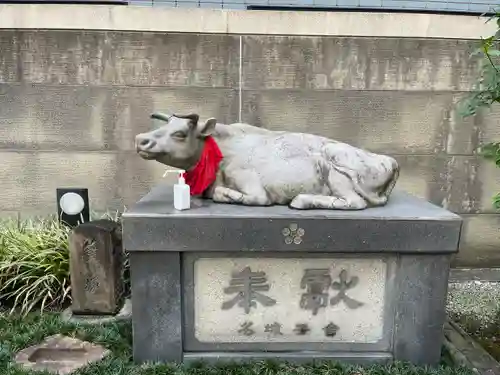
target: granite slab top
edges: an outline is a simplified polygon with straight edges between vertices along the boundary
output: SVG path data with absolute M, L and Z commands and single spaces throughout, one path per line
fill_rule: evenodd
M 369 219 L 380 220 L 416 220 L 461 221 L 461 217 L 449 211 L 422 199 L 402 191 L 394 190 L 388 203 L 382 207 L 376 207 L 353 211 L 316 209 L 312 210 L 301 210 L 293 209 L 283 205 L 278 205 L 266 207 L 246 206 L 234 204 L 215 203 L 211 200 L 191 197 L 191 210 L 177 211 L 173 206 L 173 186 L 164 182 L 157 185 L 146 195 L 135 204 L 130 207 L 123 215 L 123 219 L 144 217 L 153 218 L 164 218 L 169 217 L 184 218 L 228 218 L 232 217 L 241 218 L 284 218 L 309 219 L 352 219 L 365 220 Z

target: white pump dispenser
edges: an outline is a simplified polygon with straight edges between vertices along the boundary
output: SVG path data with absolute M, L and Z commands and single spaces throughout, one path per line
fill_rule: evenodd
M 190 209 L 190 186 L 186 184 L 184 176 L 185 172 L 184 170 L 168 170 L 164 173 L 163 177 L 172 172 L 179 173 L 178 183 L 174 185 L 173 189 L 174 197 L 174 208 L 177 210 L 185 210 Z

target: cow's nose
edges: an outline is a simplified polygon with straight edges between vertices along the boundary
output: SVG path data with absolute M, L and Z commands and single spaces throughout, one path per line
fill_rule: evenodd
M 136 139 L 136 146 L 138 150 L 142 150 L 145 151 L 149 150 L 155 146 L 156 144 L 156 142 L 152 139 L 148 137 L 140 136 L 139 135 Z

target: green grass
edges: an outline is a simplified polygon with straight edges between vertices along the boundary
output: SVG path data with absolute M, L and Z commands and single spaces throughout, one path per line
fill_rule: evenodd
M 132 338 L 130 323 L 125 322 L 94 326 L 79 325 L 60 321 L 58 314 L 48 313 L 41 315 L 32 313 L 24 317 L 4 314 L 0 314 L 0 375 L 28 375 L 43 374 L 24 370 L 13 363 L 12 359 L 17 351 L 41 341 L 47 336 L 59 333 L 100 344 L 111 350 L 113 354 L 102 361 L 91 365 L 78 371 L 74 375 L 304 375 L 308 374 L 315 375 L 472 375 L 471 371 L 461 368 L 455 368 L 444 365 L 435 369 L 427 369 L 399 363 L 385 366 L 371 366 L 367 367 L 347 366 L 331 363 L 314 366 L 310 365 L 295 366 L 286 363 L 266 362 L 258 362 L 246 365 L 230 364 L 211 367 L 199 364 L 189 366 L 161 364 L 134 365 L 131 353 L 132 349 L 131 344 Z

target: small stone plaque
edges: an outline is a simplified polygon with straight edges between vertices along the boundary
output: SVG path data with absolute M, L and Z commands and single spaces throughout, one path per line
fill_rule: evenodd
M 112 315 L 118 313 L 122 303 L 123 282 L 121 277 L 122 271 L 122 258 L 123 254 L 121 240 L 121 231 L 120 224 L 110 220 L 103 219 L 84 223 L 73 229 L 69 240 L 70 256 L 71 292 L 72 296 L 72 313 L 76 315 Z
M 30 370 L 39 371 L 46 371 L 60 375 L 67 375 L 91 363 L 96 362 L 102 359 L 110 353 L 110 351 L 101 346 L 58 334 L 47 338 L 39 344 L 28 347 L 18 352 L 15 358 L 15 362 Z
M 384 259 L 319 258 L 200 258 L 195 263 L 194 269 L 195 287 L 194 291 L 195 307 L 195 337 L 201 342 L 337 342 L 375 343 L 383 337 L 384 305 L 387 265 Z

